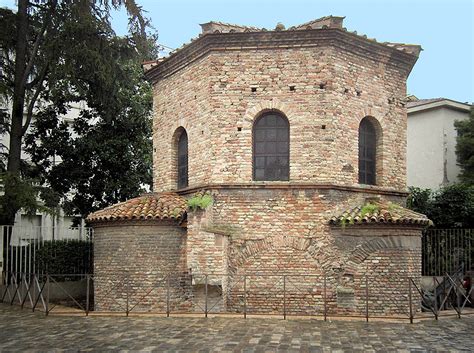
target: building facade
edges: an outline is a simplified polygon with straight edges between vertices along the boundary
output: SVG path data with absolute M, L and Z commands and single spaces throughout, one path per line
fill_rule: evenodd
M 407 180 L 408 186 L 412 186 L 437 190 L 441 187 L 459 182 L 458 176 L 461 171 L 456 159 L 456 144 L 457 132 L 453 122 L 469 119 L 471 105 L 443 98 L 429 99 L 421 99 L 411 96 L 407 104 L 408 121 L 407 136 Z
M 392 314 L 407 308 L 399 303 L 408 297 L 408 277 L 419 280 L 421 263 L 420 234 L 428 219 L 403 208 L 406 195 L 406 79 L 418 57 L 420 46 L 376 42 L 345 30 L 341 18 L 330 16 L 285 30 L 280 24 L 272 31 L 217 22 L 203 23 L 200 37 L 152 66 L 146 73 L 154 88 L 154 196 L 144 196 L 139 203 L 154 197 L 157 204 L 167 204 L 162 195 L 171 193 L 187 199 L 190 206 L 208 196 L 213 203 L 184 211 L 174 218 L 176 226 L 187 227 L 181 271 L 195 276 L 189 283 L 196 299 L 204 282 L 223 293 L 223 305 L 227 311 L 240 311 L 243 303 L 254 311 L 265 313 L 278 311 L 287 300 L 294 313 L 304 313 L 308 307 L 322 309 L 323 301 L 333 311 L 361 313 L 364 309 L 365 282 L 370 281 L 379 299 L 398 293 L 400 298 L 389 302 L 374 299 L 372 306 L 373 313 Z M 106 232 L 111 224 L 139 218 L 147 219 L 145 207 L 138 208 L 123 204 L 91 215 L 88 219 Z M 289 278 L 296 287 L 283 298 L 275 288 L 288 285 Z M 107 261 L 98 260 L 96 275 L 107 277 Z M 149 213 L 148 219 L 167 221 L 162 212 Z M 107 248 L 107 244 L 97 236 L 95 246 Z

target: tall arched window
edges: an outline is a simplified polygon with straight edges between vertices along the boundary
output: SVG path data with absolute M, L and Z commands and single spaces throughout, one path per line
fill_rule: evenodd
M 257 181 L 268 181 L 289 180 L 289 124 L 287 119 L 279 113 L 271 112 L 263 115 L 255 121 L 253 129 L 253 179 Z
M 363 184 L 374 185 L 376 184 L 376 167 L 377 145 L 377 135 L 376 128 L 371 120 L 366 116 L 361 122 L 359 126 L 359 183 Z
M 183 129 L 178 139 L 178 159 L 177 163 L 178 173 L 178 189 L 184 188 L 188 186 L 188 137 L 186 131 Z

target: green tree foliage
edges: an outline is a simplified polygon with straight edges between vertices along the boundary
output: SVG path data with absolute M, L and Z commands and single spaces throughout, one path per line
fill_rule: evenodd
M 36 268 L 46 273 L 54 275 L 65 274 L 77 274 L 92 273 L 93 247 L 91 241 L 75 240 L 57 240 L 55 241 L 45 241 L 35 254 L 35 264 Z M 58 276 L 53 278 L 57 281 L 80 280 L 80 276 Z
M 115 92 L 109 92 L 114 103 L 106 105 L 99 101 L 95 109 L 89 108 L 83 109 L 78 117 L 72 122 L 62 121 L 56 106 L 49 107 L 41 110 L 31 132 L 26 137 L 26 151 L 32 156 L 32 160 L 37 167 L 35 176 L 50 185 L 54 191 L 60 195 L 63 200 L 63 206 L 67 213 L 84 216 L 93 211 L 140 194 L 144 185 L 151 183 L 151 88 L 142 78 L 141 67 L 131 63 L 127 65 L 118 65 L 117 70 L 128 79 L 115 81 Z
M 62 199 L 69 212 L 84 215 L 98 207 L 136 195 L 142 186 L 150 181 L 151 163 L 150 121 L 151 87 L 144 81 L 140 66 L 141 61 L 156 56 L 158 50 L 150 24 L 134 1 L 77 1 L 71 2 L 19 0 L 17 12 L 0 8 L 0 50 L 3 62 L 0 78 L 0 100 L 11 104 L 13 110 L 1 113 L 1 126 L 10 136 L 7 163 L 0 163 L 9 175 L 4 177 L 5 194 L 0 199 L 0 223 L 11 223 L 18 207 L 30 206 L 21 202 L 18 177 L 27 183 L 32 176 L 38 185 L 50 185 L 52 189 L 29 188 L 36 196 L 41 195 L 46 203 L 51 205 Z M 117 37 L 110 24 L 110 10 L 125 7 L 129 15 L 129 36 Z M 75 104 L 83 104 L 78 120 L 71 124 L 62 121 L 61 117 Z M 22 147 L 32 155 L 36 168 L 21 171 L 20 151 Z M 28 130 L 34 114 L 36 120 L 34 131 Z M 40 140 L 36 141 L 33 134 L 38 134 Z M 25 141 L 27 131 L 31 132 Z
M 461 172 L 460 177 L 463 182 L 470 185 L 474 185 L 474 106 L 471 106 L 470 117 L 466 120 L 454 122 L 458 133 L 456 148 L 457 161 L 461 168 Z
M 474 228 L 474 185 L 457 184 L 440 189 L 439 191 L 433 191 L 429 189 L 410 188 L 410 194 L 407 201 L 407 206 L 411 209 L 426 215 L 433 221 L 436 228 Z

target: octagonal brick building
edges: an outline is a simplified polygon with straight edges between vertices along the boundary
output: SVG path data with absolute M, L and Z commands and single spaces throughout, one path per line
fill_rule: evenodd
M 381 42 L 347 31 L 343 26 L 343 17 L 330 16 L 286 29 L 280 24 L 273 30 L 214 22 L 203 24 L 200 36 L 164 58 L 145 64 L 147 79 L 152 83 L 154 92 L 153 149 L 154 190 L 156 194 L 173 192 L 189 199 L 204 194 L 212 196 L 212 204 L 202 209 L 188 210 L 185 240 L 185 270 L 196 275 L 192 283 L 195 298 L 199 297 L 199 274 L 209 274 L 206 281 L 223 293 L 223 307 L 229 311 L 241 311 L 244 299 L 247 309 L 256 312 L 279 312 L 282 306 L 281 288 L 286 286 L 285 310 L 295 313 L 318 313 L 322 311 L 323 283 L 326 283 L 326 311 L 360 313 L 365 310 L 365 282 L 370 282 L 372 296 L 370 310 L 375 314 L 393 314 L 407 310 L 408 278 L 418 281 L 421 274 L 421 230 L 430 222 L 424 216 L 405 209 L 406 189 L 406 80 L 421 51 L 420 46 Z

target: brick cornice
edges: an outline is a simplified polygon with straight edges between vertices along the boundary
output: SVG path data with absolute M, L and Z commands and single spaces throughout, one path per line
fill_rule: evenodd
M 268 184 L 262 183 L 254 184 L 204 184 L 176 191 L 178 194 L 183 195 L 191 194 L 199 191 L 212 189 L 225 190 L 247 189 L 254 190 L 262 189 L 303 190 L 308 189 L 329 190 L 346 191 L 351 192 L 366 193 L 380 195 L 403 197 L 408 197 L 408 192 L 404 191 L 400 191 L 382 188 L 380 187 L 348 186 L 332 184 L 319 184 L 297 183 L 274 183 Z
M 409 74 L 418 57 L 417 55 L 404 51 L 389 46 L 340 29 L 330 28 L 308 30 L 226 33 L 205 34 L 169 56 L 145 73 L 147 79 L 153 83 L 178 71 L 212 51 L 224 51 L 270 49 L 280 49 L 331 46 L 359 55 L 401 66 Z

